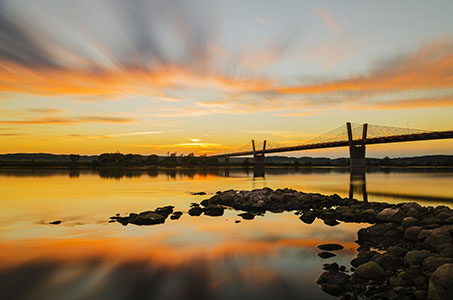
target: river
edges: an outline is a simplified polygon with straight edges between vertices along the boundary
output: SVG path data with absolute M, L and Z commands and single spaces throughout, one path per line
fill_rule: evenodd
M 416 168 L 378 170 L 367 172 L 366 176 L 351 177 L 346 169 L 324 168 L 266 168 L 264 176 L 254 177 L 253 169 L 225 168 L 203 170 L 16 170 L 0 170 L 0 287 L 3 299 L 260 299 L 334 299 L 319 289 L 315 281 L 321 272 L 323 263 L 334 261 L 349 268 L 349 262 L 355 256 L 357 231 L 367 224 L 342 223 L 334 227 L 326 226 L 320 219 L 309 225 L 301 222 L 294 212 L 268 213 L 253 220 L 242 220 L 234 210 L 226 210 L 224 215 L 219 217 L 202 216 L 192 217 L 186 213 L 192 202 L 198 202 L 211 196 L 217 191 L 230 189 L 247 190 L 268 187 L 275 189 L 287 187 L 306 192 L 332 194 L 364 200 L 396 203 L 414 201 L 424 205 L 446 205 L 451 207 L 453 202 L 453 170 Z M 118 223 L 109 223 L 109 216 L 155 209 L 166 204 L 184 212 L 179 220 L 166 220 L 165 224 L 149 226 L 122 225 Z M 333 242 L 342 244 L 345 248 L 332 258 L 323 261 L 317 255 L 316 245 Z M 192 196 L 191 192 L 205 192 L 208 194 Z M 48 224 L 57 220 L 63 221 L 58 225 Z

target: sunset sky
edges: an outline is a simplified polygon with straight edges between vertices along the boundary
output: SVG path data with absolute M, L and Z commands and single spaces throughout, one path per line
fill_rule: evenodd
M 248 1 L 90 0 L 0 0 L 0 153 L 35 152 L 96 154 L 119 151 L 124 153 L 163 154 L 170 152 L 204 154 L 250 149 L 250 139 L 267 140 L 271 147 L 303 143 L 342 125 L 347 121 L 426 130 L 453 130 L 453 1 Z M 371 156 L 397 156 L 431 154 L 453 154 L 453 140 L 444 140 L 368 147 Z M 347 156 L 347 149 L 291 153 L 295 156 Z

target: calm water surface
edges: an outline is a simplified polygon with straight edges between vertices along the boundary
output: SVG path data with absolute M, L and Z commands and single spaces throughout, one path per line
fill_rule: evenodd
M 424 205 L 451 205 L 453 201 L 453 170 L 415 169 L 368 172 L 365 178 L 351 177 L 347 170 L 318 168 L 306 169 L 274 169 L 267 169 L 264 177 L 253 178 L 253 170 L 236 169 L 194 170 L 107 171 L 73 170 L 0 170 L 0 287 L 3 299 L 283 299 L 333 299 L 318 288 L 314 281 L 322 271 L 322 263 L 335 262 L 350 267 L 349 262 L 355 255 L 357 230 L 367 225 L 343 223 L 335 227 L 327 226 L 317 220 L 311 225 L 304 224 L 291 212 L 276 214 L 269 213 L 254 220 L 235 223 L 239 218 L 236 211 L 226 210 L 222 217 L 192 217 L 185 213 L 179 220 L 167 220 L 164 224 L 144 227 L 108 222 L 110 216 L 153 209 L 165 205 L 174 205 L 176 210 L 188 211 L 191 202 L 199 202 L 220 190 L 234 189 L 247 190 L 264 187 L 279 188 L 289 187 L 306 192 L 329 194 L 336 193 L 343 197 L 353 196 L 360 200 L 398 202 L 416 201 Z M 316 245 L 334 241 L 346 247 L 333 258 L 323 261 L 316 256 Z M 206 191 L 208 196 L 192 196 L 190 192 Z M 62 220 L 61 225 L 48 225 L 53 220 Z

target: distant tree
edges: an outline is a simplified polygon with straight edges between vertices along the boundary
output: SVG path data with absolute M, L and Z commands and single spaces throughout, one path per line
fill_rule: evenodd
M 152 154 L 153 155 L 149 155 L 146 159 L 146 164 L 149 165 L 158 165 L 159 163 L 159 159 L 158 155 Z
M 70 160 L 74 163 L 78 161 L 80 159 L 80 155 L 78 154 L 70 154 L 69 156 Z
M 384 157 L 381 164 L 384 166 L 390 166 L 391 164 L 391 159 L 387 156 L 385 157 Z

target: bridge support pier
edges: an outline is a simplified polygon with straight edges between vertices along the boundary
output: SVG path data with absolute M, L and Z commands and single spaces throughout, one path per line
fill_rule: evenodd
M 366 149 L 365 147 L 367 135 L 367 129 L 368 125 L 367 123 L 363 124 L 362 137 L 361 141 L 356 145 L 354 144 L 351 123 L 346 123 L 347 127 L 348 139 L 349 143 L 350 161 L 350 170 L 352 175 L 359 174 L 365 174 L 366 164 L 366 156 L 365 158 Z
M 263 145 L 263 149 L 260 151 L 256 151 L 255 142 L 256 141 L 252 140 L 253 159 L 254 173 L 254 177 L 264 177 L 265 172 L 264 165 L 264 161 L 266 144 L 266 140 L 264 140 Z

